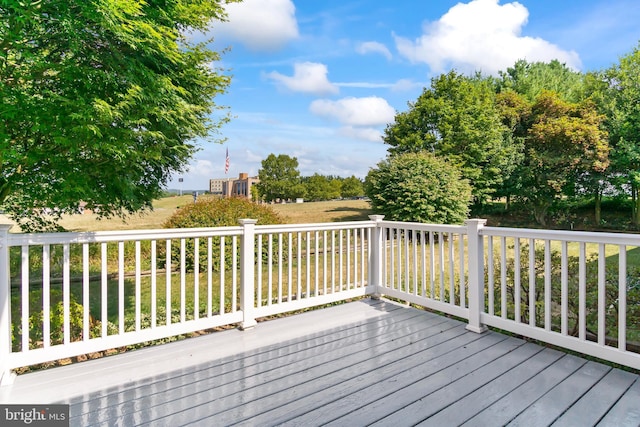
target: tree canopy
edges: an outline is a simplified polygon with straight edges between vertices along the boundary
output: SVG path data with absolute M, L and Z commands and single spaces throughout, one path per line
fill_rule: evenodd
M 298 169 L 298 161 L 296 157 L 291 157 L 284 154 L 276 155 L 272 153 L 265 159 L 261 163 L 262 167 L 258 172 L 258 176 L 260 181 L 256 186 L 261 198 L 268 202 L 279 200 L 287 200 L 305 196 L 305 187 L 301 180 L 300 173 Z
M 604 96 L 608 128 L 611 135 L 612 159 L 612 172 L 621 186 L 629 188 L 633 202 L 632 220 L 635 225 L 640 225 L 640 44 L 628 54 L 622 57 L 619 63 L 604 72 L 601 77 L 605 83 Z
M 219 54 L 189 39 L 189 31 L 207 29 L 211 21 L 224 19 L 223 0 L 204 1 L 64 0 L 4 2 L 0 5 L 0 99 L 0 205 L 29 229 L 29 219 L 38 218 L 45 207 L 58 214 L 76 210 L 80 202 L 106 216 L 127 214 L 149 207 L 173 173 L 182 171 L 197 148 L 193 139 L 210 137 L 227 118 L 212 120 L 211 113 L 219 108 L 214 101 L 214 96 L 226 90 L 231 79 L 210 65 L 219 59 Z
M 473 188 L 474 199 L 477 204 L 482 204 L 494 193 L 513 168 L 515 152 L 514 147 L 505 140 L 505 132 L 495 100 L 495 92 L 489 81 L 478 76 L 466 77 L 453 71 L 432 79 L 431 88 L 426 88 L 415 102 L 409 104 L 409 110 L 396 115 L 394 123 L 387 126 L 384 137 L 384 142 L 390 145 L 389 152 L 393 154 L 425 150 L 441 157 L 445 157 L 460 168 L 463 177 L 469 180 Z
M 515 174 L 520 179 L 521 189 L 519 196 L 531 205 L 536 221 L 542 225 L 546 225 L 547 211 L 555 200 L 570 192 L 580 175 L 603 172 L 608 165 L 608 156 L 609 150 L 607 134 L 602 127 L 603 116 L 597 112 L 593 103 L 586 101 L 579 103 L 572 103 L 561 100 L 555 92 L 543 91 L 531 106 L 531 115 L 523 119 L 530 123 L 524 139 L 524 156 Z
M 577 71 L 572 70 L 557 60 L 553 60 L 547 63 L 543 62 L 528 62 L 524 60 L 519 60 L 505 71 L 500 73 L 500 78 L 498 82 L 499 91 L 511 90 L 524 96 L 528 101 L 533 102 L 545 91 L 554 92 L 566 101 L 577 102 L 583 98 L 583 91 L 584 75 Z
M 358 197 L 364 195 L 364 190 L 362 181 L 358 178 L 353 175 L 351 177 L 347 177 L 342 181 L 341 196 L 345 198 Z
M 390 156 L 370 171 L 365 180 L 365 193 L 370 197 L 372 207 L 376 213 L 384 214 L 390 220 L 447 224 L 463 222 L 467 217 L 472 194 L 468 181 L 462 178 L 460 170 L 454 164 L 425 151 L 417 153 L 406 153 Z
M 635 142 L 638 134 L 637 123 L 639 56 L 636 51 L 622 60 L 620 65 L 604 73 L 608 81 L 597 73 L 581 74 L 556 61 L 548 63 L 520 61 L 496 78 L 479 75 L 465 76 L 454 71 L 435 77 L 415 102 L 411 102 L 407 111 L 398 113 L 393 123 L 387 126 L 384 136 L 391 157 L 405 153 L 428 153 L 446 160 L 449 166 L 455 166 L 472 187 L 476 215 L 483 210 L 483 204 L 496 197 L 506 197 L 507 202 L 517 200 L 531 212 L 538 223 L 545 226 L 549 210 L 556 202 L 579 194 L 594 195 L 596 202 L 596 217 L 598 222 L 602 192 L 622 176 L 629 178 L 623 182 L 631 189 L 636 205 L 636 212 L 640 212 L 640 177 L 634 185 L 640 157 L 640 145 Z M 612 137 L 614 156 L 610 156 L 609 132 Z M 619 186 L 619 192 L 625 193 L 624 186 Z

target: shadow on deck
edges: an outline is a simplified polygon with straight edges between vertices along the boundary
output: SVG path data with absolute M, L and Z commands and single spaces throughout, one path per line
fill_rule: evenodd
M 640 379 L 637 375 L 494 332 L 478 334 L 467 331 L 463 322 L 386 301 L 363 300 L 266 322 L 249 331 L 231 330 L 78 364 L 20 376 L 13 385 L 0 388 L 0 403 L 70 403 L 71 425 L 249 425 L 440 425 L 596 425 L 640 425 Z

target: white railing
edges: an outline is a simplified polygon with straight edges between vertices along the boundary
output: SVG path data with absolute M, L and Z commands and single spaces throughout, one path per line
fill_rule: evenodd
M 10 234 L 6 225 L 0 231 L 0 347 L 3 383 L 10 382 L 9 371 L 14 368 L 132 345 L 232 324 L 247 328 L 256 324 L 256 318 L 330 303 L 373 293 L 374 288 L 368 285 L 371 250 L 371 231 L 376 225 L 374 221 L 328 224 L 257 226 L 255 220 L 242 220 L 239 227 L 79 233 Z
M 568 232 L 484 227 L 484 220 L 468 220 L 464 226 L 440 225 L 384 221 L 382 216 L 371 216 L 369 221 L 295 225 L 256 225 L 255 220 L 242 220 L 239 227 L 82 233 L 10 234 L 7 226 L 0 226 L 0 361 L 3 384 L 10 382 L 9 370 L 28 365 L 147 342 L 231 324 L 246 328 L 254 326 L 258 318 L 368 295 L 384 295 L 468 320 L 467 329 L 481 333 L 488 325 L 639 369 L 638 324 L 629 325 L 628 318 L 639 317 L 640 266 L 628 265 L 627 256 L 640 245 L 640 235 Z
M 481 231 L 486 252 L 486 271 L 487 295 L 486 308 L 482 314 L 482 323 L 613 362 L 640 369 L 640 326 L 637 322 L 640 315 L 640 235 L 631 234 L 580 232 L 484 227 Z M 627 261 L 632 256 L 633 262 Z
M 386 241 L 382 246 L 382 279 L 379 283 L 379 293 L 432 309 L 441 311 L 465 318 L 469 318 L 467 285 L 468 277 L 466 271 L 467 226 L 433 225 L 384 221 L 381 232 Z

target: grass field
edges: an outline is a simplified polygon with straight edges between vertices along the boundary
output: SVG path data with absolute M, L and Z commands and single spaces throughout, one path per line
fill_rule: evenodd
M 140 229 L 151 229 L 162 228 L 163 223 L 181 206 L 193 203 L 192 195 L 163 198 L 155 201 L 153 211 L 130 216 L 125 220 L 117 218 L 99 220 L 96 215 L 89 214 L 81 215 L 64 216 L 60 224 L 68 231 L 94 231 Z M 301 203 L 279 204 L 271 205 L 275 211 L 279 213 L 287 223 L 310 223 L 367 220 L 369 215 L 373 213 L 367 201 L 359 200 L 341 200 L 337 201 L 309 202 Z M 5 215 L 0 215 L 0 223 L 13 224 Z

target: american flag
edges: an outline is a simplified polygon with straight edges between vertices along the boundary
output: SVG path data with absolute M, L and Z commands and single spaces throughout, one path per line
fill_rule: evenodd
M 229 170 L 230 163 L 230 159 L 229 155 L 228 148 L 226 150 L 225 167 L 225 174 L 227 174 Z

